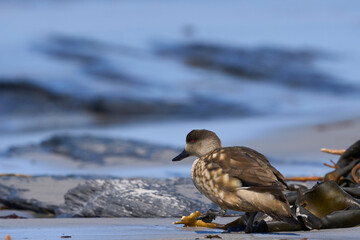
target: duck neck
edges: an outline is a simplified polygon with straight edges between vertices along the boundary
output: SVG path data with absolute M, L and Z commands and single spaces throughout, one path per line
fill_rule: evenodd
M 202 147 L 200 152 L 199 150 L 198 157 L 200 157 L 209 153 L 213 151 L 218 148 L 222 148 L 222 145 L 220 140 L 214 140 L 210 141 L 203 146 L 207 146 L 203 148 Z

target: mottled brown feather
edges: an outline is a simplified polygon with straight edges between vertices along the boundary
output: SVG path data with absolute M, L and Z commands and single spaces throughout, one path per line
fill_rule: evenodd
M 275 188 L 283 188 L 283 189 L 287 187 L 286 182 L 284 176 L 271 165 L 265 156 L 252 149 L 245 147 L 227 147 L 216 149 L 204 156 L 203 155 L 203 160 L 214 168 L 218 167 L 222 169 L 232 177 L 237 178 L 242 182 L 243 186 L 271 186 Z M 224 155 L 224 158 L 214 157 L 212 156 L 218 156 L 220 155 Z

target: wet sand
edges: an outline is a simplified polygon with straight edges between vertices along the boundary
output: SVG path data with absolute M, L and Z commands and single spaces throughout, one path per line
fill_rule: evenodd
M 247 234 L 241 233 L 221 234 L 221 230 L 214 230 L 202 228 L 184 228 L 171 223 L 179 219 L 169 218 L 154 219 L 134 218 L 74 218 L 70 219 L 12 219 L 0 220 L 0 236 L 1 238 L 7 235 L 11 235 L 13 240 L 20 239 L 52 240 L 53 239 L 82 239 L 91 240 L 140 239 L 174 239 L 208 239 L 217 235 L 224 239 L 326 239 L 358 239 L 357 237 L 360 233 L 360 227 L 343 229 L 315 230 L 308 232 L 301 231 L 297 232 L 288 232 L 265 234 Z

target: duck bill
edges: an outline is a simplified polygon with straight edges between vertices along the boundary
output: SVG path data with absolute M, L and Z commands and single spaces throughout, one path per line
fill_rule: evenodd
M 184 149 L 184 151 L 179 154 L 179 155 L 172 159 L 172 161 L 179 161 L 189 156 L 189 155 Z

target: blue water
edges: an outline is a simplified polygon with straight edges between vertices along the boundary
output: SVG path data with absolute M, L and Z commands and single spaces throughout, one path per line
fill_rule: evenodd
M 179 59 L 159 56 L 155 51 L 160 44 L 175 46 L 197 42 L 242 49 L 254 49 L 266 47 L 295 51 L 321 52 L 322 56 L 312 61 L 311 67 L 328 76 L 337 84 L 345 84 L 355 89 L 360 88 L 359 74 L 360 56 L 360 34 L 358 30 L 360 15 L 358 1 L 348 1 L 340 3 L 336 1 L 273 3 L 261 1 L 228 1 L 224 3 L 213 1 L 88 1 L 85 5 L 84 1 L 0 1 L 0 81 L 17 81 L 25 79 L 61 96 L 75 97 L 84 101 L 100 97 L 114 99 L 124 97 L 148 102 L 185 103 L 202 107 L 195 99 L 208 99 L 246 107 L 252 110 L 236 117 L 216 109 L 212 117 L 192 118 L 193 112 L 177 117 L 165 116 L 153 120 L 143 115 L 133 122 L 116 122 L 109 125 L 97 125 L 97 119 L 85 112 L 74 112 L 66 114 L 51 113 L 45 116 L 36 114 L 24 116 L 1 114 L 0 150 L 5 151 L 9 146 L 38 142 L 56 133 L 87 134 L 135 139 L 182 148 L 185 134 L 193 128 L 208 128 L 219 134 L 226 146 L 244 141 L 255 140 L 282 129 L 354 118 L 359 116 L 360 94 L 337 93 L 336 88 L 331 91 L 317 91 L 316 87 L 309 90 L 265 80 L 255 81 L 204 68 L 191 67 Z M 28 159 L 21 164 L 6 162 L 1 163 L 3 171 L 37 174 L 95 174 L 105 172 L 117 176 L 187 176 L 188 170 L 185 166 L 178 169 L 170 165 L 154 169 L 110 170 L 70 170 L 65 166 L 56 169 L 51 165 L 34 166 Z M 94 54 L 102 60 L 94 68 L 74 60 L 66 60 L 49 55 L 48 50 L 64 50 L 62 45 L 56 45 L 55 37 L 67 37 L 71 39 L 83 39 L 103 44 L 101 48 L 88 47 L 82 43 L 67 50 L 82 54 Z M 135 85 L 110 80 L 98 75 L 104 70 L 111 70 L 130 78 Z M 278 169 L 291 175 L 292 165 L 280 164 Z M 306 166 L 315 174 L 322 173 L 318 165 Z

